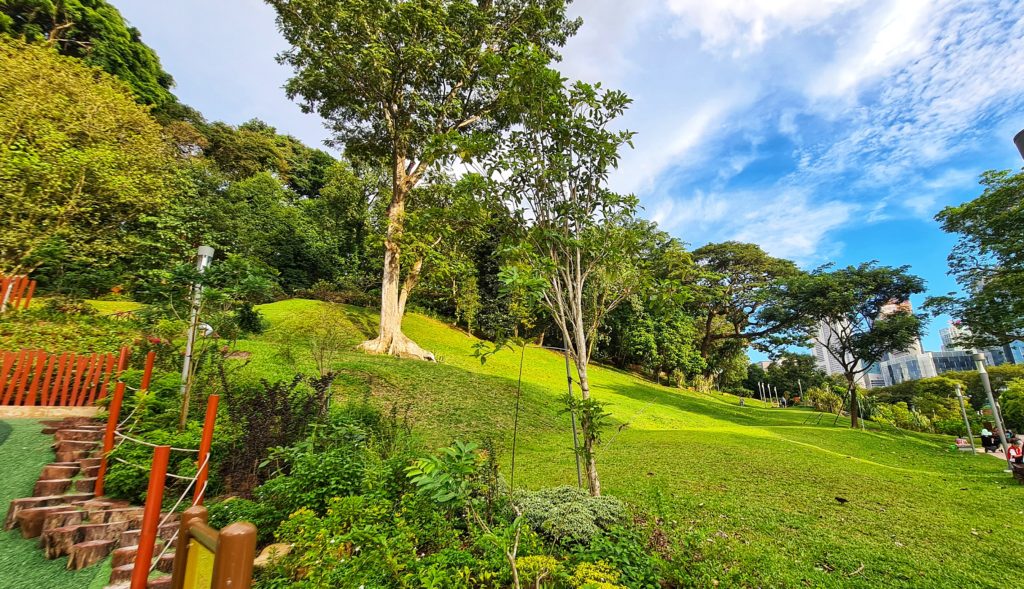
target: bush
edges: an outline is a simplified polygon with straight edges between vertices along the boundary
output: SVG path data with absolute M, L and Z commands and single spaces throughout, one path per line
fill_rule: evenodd
M 658 559 L 652 555 L 647 538 L 640 530 L 623 526 L 615 526 L 605 533 L 596 535 L 587 546 L 577 548 L 573 553 L 573 559 L 581 563 L 580 567 L 589 562 L 598 563 L 613 567 L 617 574 L 616 580 L 607 582 L 619 582 L 633 589 L 659 589 Z
M 242 521 L 246 521 L 255 525 L 258 533 L 257 540 L 258 544 L 262 545 L 271 543 L 280 522 L 287 518 L 289 513 L 280 512 L 271 504 L 258 502 L 238 497 L 234 497 L 211 503 L 208 507 L 209 524 L 214 528 L 219 529 L 232 523 Z
M 575 543 L 588 544 L 603 531 L 623 522 L 625 515 L 625 509 L 621 501 L 612 497 L 593 497 L 584 491 L 575 487 L 564 486 L 519 494 L 516 498 L 525 520 L 532 529 L 554 543 L 563 544 Z

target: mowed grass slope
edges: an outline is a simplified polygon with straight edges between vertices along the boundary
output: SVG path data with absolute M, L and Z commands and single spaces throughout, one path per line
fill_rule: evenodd
M 1024 574 L 1024 558 L 1016 547 L 1024 540 L 1024 489 L 1002 472 L 1004 464 L 992 458 L 948 451 L 950 439 L 888 430 L 851 431 L 846 421 L 827 416 L 817 425 L 805 424 L 810 411 L 738 405 L 736 397 L 662 387 L 620 371 L 593 367 L 593 393 L 612 413 L 612 425 L 606 433 L 597 459 L 605 492 L 628 500 L 659 516 L 695 586 L 804 587 L 1015 587 Z M 334 305 L 345 344 L 336 361 L 339 397 L 355 399 L 368 395 L 379 405 L 406 408 L 416 430 L 432 445 L 445 445 L 455 438 L 479 440 L 490 435 L 506 448 L 502 460 L 507 480 L 520 351 L 504 350 L 482 363 L 472 353 L 477 340 L 438 321 L 414 314 L 405 318 L 405 333 L 438 356 L 439 364 L 364 355 L 353 347 L 373 332 L 377 316 L 370 310 Z M 525 354 L 515 485 L 533 487 L 576 483 L 569 416 L 561 413 L 565 391 L 564 358 L 550 351 L 528 347 Z M 314 371 L 309 345 L 310 328 L 324 321 L 323 303 L 293 299 L 260 307 L 272 327 L 264 335 L 239 343 L 253 354 L 246 369 L 254 375 L 287 378 L 297 370 Z

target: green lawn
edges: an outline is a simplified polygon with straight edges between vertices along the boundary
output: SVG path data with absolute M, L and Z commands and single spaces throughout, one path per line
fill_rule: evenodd
M 803 587 L 1010 587 L 1024 574 L 1024 556 L 1007 549 L 1024 539 L 1024 488 L 1013 483 L 997 459 L 948 451 L 949 438 L 878 430 L 850 431 L 847 421 L 827 417 L 817 426 L 803 424 L 809 413 L 802 409 L 773 409 L 756 406 L 739 407 L 734 397 L 661 387 L 616 370 L 595 368 L 592 373 L 594 397 L 607 403 L 614 420 L 597 457 L 604 490 L 659 514 L 696 586 Z M 493 435 L 507 446 L 511 435 L 519 352 L 503 351 L 482 365 L 472 354 L 474 339 L 434 319 L 413 315 L 405 320 L 405 333 L 438 356 L 439 364 L 362 355 L 352 347 L 375 328 L 376 318 L 372 311 L 340 306 L 346 346 L 337 359 L 339 397 L 358 398 L 368 393 L 380 404 L 408 407 L 416 429 L 433 445 Z M 526 350 L 516 484 L 534 487 L 576 482 L 569 418 L 559 413 L 565 388 L 564 359 L 548 350 Z M 309 328 L 323 320 L 316 301 L 288 300 L 260 307 L 272 326 L 265 335 L 239 343 L 252 354 L 247 372 L 286 378 L 296 370 L 314 370 L 308 347 Z
M 109 559 L 102 564 L 72 572 L 65 569 L 67 559 L 46 560 L 38 544 L 38 539 L 24 540 L 18 530 L 0 532 L 0 589 L 86 589 L 99 588 L 106 585 L 110 574 Z M 38 420 L 15 419 L 0 422 L 0 464 L 3 472 L 0 478 L 0 502 L 6 515 L 7 506 L 12 499 L 29 496 L 43 466 L 53 461 L 54 455 L 49 447 L 54 437 L 42 434 Z

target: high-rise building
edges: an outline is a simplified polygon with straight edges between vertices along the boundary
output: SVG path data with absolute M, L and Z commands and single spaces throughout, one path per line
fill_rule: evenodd
M 813 352 L 816 366 L 828 375 L 834 375 L 845 376 L 843 365 L 834 355 L 827 344 L 836 337 L 839 327 L 830 325 L 823 320 L 818 327 L 818 331 L 813 341 Z M 868 388 L 873 387 L 870 368 L 867 372 L 863 372 L 858 375 L 857 381 L 859 385 Z M 878 382 L 877 377 L 874 382 Z M 873 386 L 881 386 L 877 384 Z

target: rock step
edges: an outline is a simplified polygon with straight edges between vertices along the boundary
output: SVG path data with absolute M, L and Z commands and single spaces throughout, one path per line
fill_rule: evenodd
M 55 450 L 55 454 L 57 461 L 79 461 L 90 458 L 94 451 L 90 449 L 63 449 L 61 450 Z
M 44 516 L 43 529 L 44 535 L 47 530 L 61 527 L 81 524 L 85 520 L 86 512 L 74 506 L 68 506 L 68 510 L 49 513 Z
M 39 496 L 60 495 L 65 493 L 72 485 L 72 478 L 58 478 L 60 479 L 41 480 L 37 481 L 34 486 L 33 491 L 33 496 Z
M 51 505 L 49 506 L 38 507 L 21 510 L 16 516 L 17 524 L 21 531 L 22 537 L 27 539 L 39 537 L 42 533 L 45 519 L 48 514 L 59 512 L 68 510 L 66 505 Z
M 130 560 L 125 560 L 125 556 L 118 557 L 118 552 L 125 549 L 119 548 L 112 553 L 112 569 L 109 583 L 114 584 L 129 581 L 131 577 L 135 564 L 135 550 L 138 547 L 129 547 L 132 549 Z M 155 570 L 169 574 L 173 571 L 174 553 L 169 551 L 158 558 Z M 158 548 L 154 556 L 158 556 L 160 548 Z
M 83 457 L 74 461 L 79 464 L 82 469 L 84 470 L 91 467 L 98 467 L 101 463 L 102 458 L 98 457 Z
M 99 540 L 111 540 L 118 541 L 122 533 L 128 530 L 129 526 L 129 521 L 121 521 L 117 522 L 104 523 L 84 524 L 77 527 L 82 535 L 82 541 Z
M 175 521 L 169 521 L 158 528 L 157 537 L 158 541 L 170 541 L 178 531 L 180 524 Z M 132 546 L 138 544 L 141 534 L 141 529 L 129 529 L 120 535 L 120 546 Z
M 73 483 L 74 487 L 76 491 L 81 492 L 93 493 L 97 482 L 97 477 L 85 477 L 77 479 Z
M 170 575 L 165 575 L 158 577 L 152 578 L 147 581 L 147 589 L 170 589 L 172 578 Z
M 52 463 L 45 466 L 39 478 L 40 481 L 45 480 L 66 479 L 74 477 L 81 469 L 80 465 L 76 462 L 68 463 Z
M 44 557 L 51 560 L 69 554 L 71 547 L 81 541 L 80 526 L 74 523 L 73 525 L 63 526 L 46 530 L 42 532 L 40 543 L 41 548 L 44 552 Z
M 113 549 L 115 544 L 114 540 L 93 540 L 74 544 L 69 551 L 69 556 L 67 566 L 68 570 L 78 570 L 92 565 L 98 562 L 107 556 Z
M 97 429 L 61 429 L 54 432 L 54 436 L 57 441 L 71 440 L 84 441 L 90 441 L 97 442 L 102 439 L 104 432 Z
M 10 502 L 3 529 L 8 531 L 17 525 L 17 516 L 19 512 L 25 509 L 54 505 L 65 505 L 90 499 L 93 494 L 68 494 L 62 495 L 39 496 L 15 499 Z

